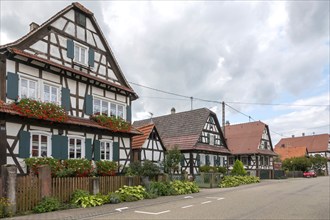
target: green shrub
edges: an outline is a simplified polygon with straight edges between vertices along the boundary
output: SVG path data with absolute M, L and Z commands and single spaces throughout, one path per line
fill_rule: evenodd
M 217 172 L 222 173 L 224 175 L 226 175 L 227 171 L 227 169 L 228 168 L 224 167 L 219 166 L 218 168 L 217 166 Z
M 96 161 L 96 165 L 97 173 L 98 176 L 114 176 L 118 168 L 117 162 L 113 161 L 102 160 L 100 161 Z
M 191 182 L 185 181 L 176 180 L 171 182 L 170 181 L 170 185 L 172 190 L 172 194 L 175 195 L 187 194 L 199 192 L 199 188 L 196 184 L 195 182 Z
M 55 175 L 56 177 L 58 172 L 64 169 L 64 167 L 60 160 L 52 158 L 44 157 L 30 157 L 32 158 L 28 158 L 24 159 L 24 160 L 26 164 L 29 168 L 31 173 L 33 173 L 36 175 L 38 175 L 38 170 L 40 166 L 45 165 L 49 165 L 51 169 L 51 173 L 54 178 Z
M 75 202 L 78 198 L 82 197 L 86 197 L 90 195 L 91 194 L 87 191 L 79 189 L 76 189 L 71 196 L 70 204 L 71 202 L 71 204 L 75 204 Z
M 155 177 L 159 174 L 160 174 L 160 169 L 158 165 L 149 160 L 145 160 L 147 161 L 144 161 L 142 167 L 140 175 L 142 176 L 146 176 L 150 178 L 154 178 Z
M 231 175 L 234 176 L 245 176 L 247 173 L 245 169 L 244 170 L 244 166 L 243 164 L 240 160 L 236 160 L 233 166 L 233 170 L 231 171 Z
M 79 177 L 85 177 L 93 175 L 93 169 L 91 161 L 86 159 L 69 159 L 64 161 L 63 163 L 66 168 L 66 169 L 70 169 L 73 170 L 74 174 L 74 176 Z
M 13 214 L 7 211 L 9 210 L 7 210 L 10 205 L 10 203 L 7 198 L 1 197 L 0 200 L 0 218 L 9 217 L 13 216 L 11 215 Z
M 61 205 L 61 204 L 57 198 L 53 197 L 44 197 L 38 204 L 38 205 L 33 208 L 33 212 L 36 213 L 41 213 L 55 211 L 60 209 Z
M 172 191 L 171 185 L 167 182 L 152 182 L 150 183 L 149 192 L 152 193 L 153 193 L 159 196 L 168 196 L 173 194 Z
M 114 204 L 116 204 L 121 202 L 120 195 L 119 193 L 114 193 L 112 192 L 108 194 L 109 198 L 109 203 Z
M 120 200 L 122 201 L 126 201 L 128 202 L 133 201 L 140 200 L 144 199 L 144 196 L 145 188 L 140 185 L 138 186 L 128 186 L 124 185 L 121 189 L 120 187 L 117 191 L 114 192 L 116 193 L 120 196 Z
M 213 169 L 214 170 L 212 166 L 208 165 L 202 165 L 204 166 L 200 166 L 199 171 L 202 172 L 206 172 L 207 173 L 211 171 L 211 169 L 213 173 Z
M 257 183 L 260 182 L 260 178 L 259 177 L 251 176 L 225 176 L 219 185 L 220 188 L 236 187 L 237 186 L 245 184 Z
M 76 199 L 73 203 L 79 206 L 84 208 L 89 207 L 93 207 L 102 205 L 108 202 L 109 202 L 109 196 L 105 195 L 102 195 L 98 194 L 96 195 L 80 196 L 76 198 Z

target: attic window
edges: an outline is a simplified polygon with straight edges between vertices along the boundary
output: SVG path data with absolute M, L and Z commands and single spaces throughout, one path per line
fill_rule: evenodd
M 86 27 L 86 16 L 81 13 L 77 11 L 75 13 L 75 19 L 77 24 L 83 27 Z

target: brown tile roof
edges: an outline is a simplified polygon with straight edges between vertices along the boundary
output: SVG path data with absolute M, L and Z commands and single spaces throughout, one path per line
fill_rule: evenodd
M 154 128 L 155 127 L 154 124 L 150 124 L 140 127 L 137 128 L 143 135 L 136 136 L 132 138 L 132 149 L 140 149 L 145 142 L 148 138 L 150 135 L 150 134 Z
M 228 149 L 234 154 L 256 154 L 277 155 L 272 150 L 258 149 L 261 142 L 262 136 L 264 129 L 267 129 L 269 134 L 268 126 L 260 121 L 252 122 L 233 125 L 229 125 L 225 126 L 225 133 Z M 270 143 L 272 148 L 271 140 Z
M 204 108 L 183 112 L 176 113 L 144 120 L 134 122 L 132 126 L 139 127 L 148 124 L 154 123 L 165 146 L 168 149 L 174 146 L 174 145 L 178 145 L 180 150 L 192 150 L 196 149 L 219 152 L 230 153 L 226 147 L 221 147 L 206 145 L 201 146 L 198 142 L 201 133 L 206 123 L 209 116 L 212 115 L 216 121 L 220 130 L 220 126 L 217 120 L 216 114 L 208 109 Z
M 318 135 L 304 136 L 288 138 L 283 138 L 275 145 L 275 149 L 282 146 L 287 147 L 291 147 L 302 146 L 307 147 L 307 149 L 309 153 L 329 151 L 328 146 L 329 146 L 330 136 L 329 134 L 320 134 Z
M 281 160 L 284 160 L 288 158 L 298 157 L 302 157 L 307 155 L 308 152 L 306 147 L 304 146 L 296 146 L 294 147 L 276 147 L 274 150 L 280 157 Z
M 72 116 L 68 116 L 68 120 L 64 122 L 60 122 L 64 124 L 69 124 L 82 126 L 100 129 L 108 130 L 112 131 L 111 129 L 100 125 L 96 122 L 93 120 L 92 120 L 85 118 L 76 117 Z M 25 117 L 25 116 L 14 110 L 11 106 L 6 104 L 2 105 L 0 103 L 0 113 L 4 113 L 7 114 L 20 116 Z M 134 135 L 141 135 L 142 133 L 137 129 L 133 127 L 132 126 L 130 131 L 118 131 L 118 133 L 126 133 Z M 42 120 L 48 121 L 44 119 L 43 119 Z M 37 120 L 41 120 L 41 119 L 37 119 Z

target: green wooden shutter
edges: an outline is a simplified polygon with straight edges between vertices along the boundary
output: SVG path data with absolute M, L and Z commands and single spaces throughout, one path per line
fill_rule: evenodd
M 206 165 L 210 165 L 210 160 L 209 155 L 206 155 Z
M 93 113 L 93 96 L 91 95 L 86 95 L 85 98 L 84 102 L 85 114 L 90 115 L 94 114 Z
M 70 89 L 66 88 L 62 88 L 61 93 L 62 93 L 61 95 L 62 107 L 63 107 L 65 111 L 69 111 L 71 107 L 70 96 Z
M 92 140 L 88 138 L 86 138 L 85 141 L 85 158 L 89 160 L 92 160 Z
M 73 59 L 74 59 L 74 43 L 72 39 L 67 39 L 67 57 Z
M 101 154 L 100 149 L 100 142 L 99 140 L 95 140 L 94 143 L 94 159 L 95 161 L 99 161 L 100 159 Z
M 129 106 L 126 106 L 126 120 L 127 122 L 131 122 L 131 116 L 132 118 L 131 113 L 131 105 L 127 105 Z
M 7 75 L 7 98 L 15 100 L 19 99 L 18 98 L 18 89 L 19 79 L 18 74 L 10 72 L 8 72 Z
M 94 67 L 94 50 L 91 48 L 89 48 L 88 55 L 88 63 L 90 67 Z
M 210 144 L 210 135 L 211 134 L 207 133 L 207 143 Z
M 67 159 L 68 157 L 68 137 L 66 136 L 56 135 L 52 135 L 52 157 L 53 157 L 57 159 Z
M 113 161 L 119 161 L 119 142 L 113 142 Z
M 217 156 L 217 166 L 220 166 L 220 158 L 221 157 Z
M 183 154 L 182 153 L 180 160 L 180 165 L 183 166 L 184 166 L 185 158 Z
M 215 156 L 213 156 L 213 166 L 218 166 L 217 161 L 217 157 Z
M 30 141 L 31 139 L 30 132 L 24 131 L 20 131 L 19 134 L 19 157 L 22 158 L 29 158 L 30 156 L 30 147 L 31 143 Z
M 197 166 L 200 166 L 200 155 L 198 153 L 196 157 Z

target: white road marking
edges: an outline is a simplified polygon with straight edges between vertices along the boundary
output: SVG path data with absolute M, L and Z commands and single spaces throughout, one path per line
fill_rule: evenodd
M 203 205 L 204 204 L 211 203 L 213 201 L 207 201 L 200 203 Z
M 114 209 L 117 211 L 122 212 L 122 210 L 128 209 L 128 207 L 121 207 L 123 208 Z
M 219 197 L 206 197 L 204 198 L 212 199 L 223 200 L 225 198 Z
M 186 196 L 184 197 L 185 199 L 194 198 L 192 196 Z
M 188 208 L 194 206 L 192 205 L 189 205 L 181 207 L 183 209 Z
M 165 211 L 160 212 L 156 213 L 151 212 L 137 211 L 134 212 L 144 214 L 155 215 L 163 214 L 166 213 L 171 211 L 169 210 L 167 210 Z
M 222 200 L 226 198 L 224 198 L 219 198 L 216 200 Z

